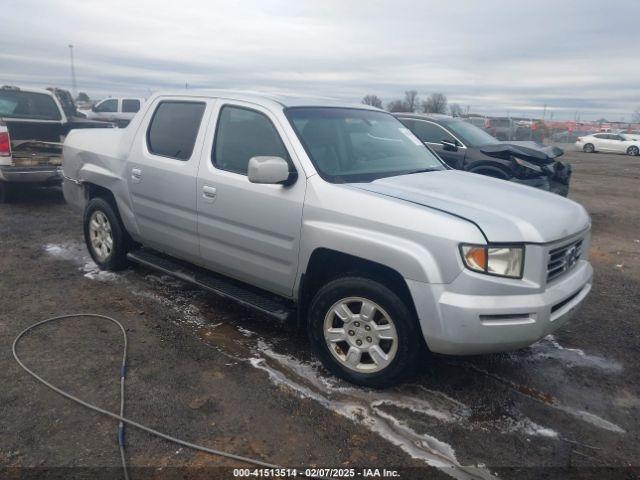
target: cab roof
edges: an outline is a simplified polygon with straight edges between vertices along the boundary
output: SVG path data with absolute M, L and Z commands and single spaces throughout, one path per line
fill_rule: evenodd
M 251 91 L 214 89 L 186 89 L 175 91 L 162 91 L 158 92 L 153 96 L 179 96 L 221 98 L 233 100 L 243 101 L 265 105 L 278 106 L 286 108 L 293 107 L 331 107 L 354 108 L 381 111 L 380 109 L 364 104 L 347 102 L 332 98 L 283 93 L 266 93 Z

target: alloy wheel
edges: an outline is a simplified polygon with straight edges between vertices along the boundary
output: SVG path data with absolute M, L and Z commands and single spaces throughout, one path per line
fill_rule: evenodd
M 332 305 L 325 317 L 323 327 L 324 336 L 327 347 L 332 355 L 340 364 L 349 369 L 363 373 L 375 373 L 385 368 L 394 360 L 398 347 L 398 335 L 393 321 L 389 314 L 378 304 L 368 299 L 360 297 L 349 297 L 340 300 Z
M 113 236 L 110 222 L 105 214 L 99 210 L 95 210 L 91 216 L 89 226 L 90 240 L 92 248 L 99 261 L 103 262 L 107 260 L 113 251 Z

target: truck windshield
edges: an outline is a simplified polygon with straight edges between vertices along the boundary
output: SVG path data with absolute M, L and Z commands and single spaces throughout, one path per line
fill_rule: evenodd
M 383 112 L 352 108 L 306 107 L 286 108 L 285 113 L 322 178 L 333 183 L 366 182 L 385 177 L 409 174 L 419 172 L 446 169 L 439 159 L 433 154 L 403 125 L 391 115 Z
M 8 90 L 0 89 L 0 117 L 10 117 L 30 119 L 49 120 L 61 120 L 61 114 L 55 102 L 51 96 L 45 94 L 15 90 Z

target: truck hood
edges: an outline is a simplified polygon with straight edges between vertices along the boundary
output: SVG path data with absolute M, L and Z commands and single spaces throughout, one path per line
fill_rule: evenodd
M 554 194 L 503 180 L 470 173 L 452 170 L 445 170 L 384 178 L 368 183 L 353 183 L 348 186 L 439 210 L 470 221 L 479 227 L 489 242 L 514 242 L 545 243 L 561 239 L 586 229 L 590 226 L 590 218 L 584 208 L 577 203 Z
M 481 152 L 489 156 L 508 160 L 513 156 L 518 157 L 522 159 L 538 165 L 546 165 L 554 163 L 554 159 L 562 155 L 564 151 L 558 147 L 552 146 L 545 146 L 532 141 L 520 141 L 518 142 L 504 142 L 496 144 L 486 145 L 479 148 Z

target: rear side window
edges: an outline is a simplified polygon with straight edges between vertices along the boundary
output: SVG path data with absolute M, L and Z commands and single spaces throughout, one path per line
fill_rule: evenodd
M 277 131 L 268 117 L 261 113 L 256 111 L 239 107 L 224 106 L 220 112 L 212 158 L 214 164 L 217 168 L 246 175 L 249 161 L 253 156 L 277 156 L 286 159 L 292 169 L 288 153 Z
M 51 96 L 44 94 L 11 90 L 0 90 L 0 116 L 5 117 L 9 117 L 46 120 L 61 120 L 61 115 L 57 105 Z
M 198 102 L 163 101 L 156 108 L 147 133 L 147 143 L 149 151 L 153 154 L 185 161 L 191 157 L 206 104 Z
M 108 113 L 113 113 L 117 112 L 118 104 L 118 99 L 109 99 L 102 102 L 95 107 L 95 112 Z
M 140 101 L 137 99 L 123 99 L 122 102 L 122 112 L 125 113 L 134 113 L 139 111 L 140 107 Z

